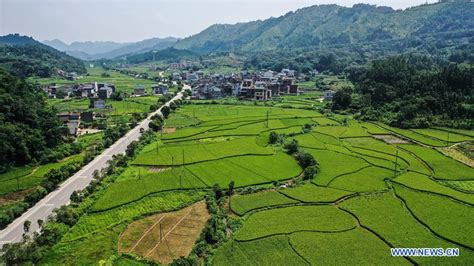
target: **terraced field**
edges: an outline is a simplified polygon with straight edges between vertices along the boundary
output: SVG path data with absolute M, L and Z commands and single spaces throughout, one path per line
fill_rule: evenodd
M 351 118 L 338 115 L 328 117 L 311 110 L 244 105 L 190 104 L 182 107 L 165 123 L 171 130 L 156 134 L 155 141 L 145 146 L 124 171 L 83 207 L 88 210 L 54 248 L 44 263 L 87 264 L 97 261 L 129 264 L 141 262 L 119 254 L 130 253 L 158 262 L 168 263 L 180 256 L 190 254 L 173 248 L 167 249 L 155 224 L 168 212 L 175 211 L 177 219 L 191 207 L 185 207 L 212 195 L 215 184 L 225 189 L 233 182 L 234 194 L 223 195 L 228 216 L 227 224 L 236 225 L 226 231 L 225 241 L 214 243 L 206 262 L 217 265 L 265 265 L 352 264 L 363 265 L 386 264 L 472 264 L 474 257 L 473 205 L 474 169 L 439 152 L 436 148 L 472 139 L 471 132 L 452 130 L 448 141 L 442 138 L 451 129 L 404 130 L 369 122 L 359 122 Z M 268 144 L 271 131 L 277 132 L 284 141 L 296 140 L 300 148 L 314 157 L 318 164 L 319 171 L 312 180 L 302 180 L 303 169 L 293 155 L 286 154 L 282 144 Z M 461 256 L 456 257 L 392 257 L 389 249 L 394 247 L 459 248 Z M 385 142 L 380 136 L 403 138 L 407 144 Z M 191 254 L 208 251 L 203 248 L 201 239 Z M 176 247 L 180 237 L 172 236 L 169 240 L 170 247 Z M 297 102 L 288 97 L 287 103 L 307 105 L 308 98 Z M 207 226 L 222 226 L 212 216 Z M 312 125 L 312 130 L 303 131 L 303 125 Z M 186 248 L 192 246 L 187 237 Z M 202 234 L 203 240 L 210 235 Z

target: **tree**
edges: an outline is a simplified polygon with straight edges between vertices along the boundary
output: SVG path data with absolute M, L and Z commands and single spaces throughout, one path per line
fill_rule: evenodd
M 73 191 L 73 192 L 70 197 L 70 200 L 73 202 L 77 203 L 81 202 L 82 198 L 79 192 L 77 191 Z
M 161 110 L 161 114 L 162 113 L 164 118 L 168 118 L 169 115 L 171 111 L 170 107 L 166 106 L 163 106 Z
M 26 220 L 23 225 L 24 231 L 26 233 L 28 233 L 30 231 L 31 221 L 27 220 Z
M 173 109 L 173 111 L 177 109 L 178 106 L 177 105 L 174 101 L 172 102 L 170 102 L 169 106 L 172 111 Z
M 71 207 L 64 205 L 58 209 L 54 210 L 56 221 L 63 223 L 69 226 L 70 226 L 74 225 L 77 221 L 77 215 Z
M 312 155 L 311 154 L 301 150 L 296 153 L 295 157 L 298 162 L 302 168 L 307 168 L 307 167 L 316 165 L 316 161 Z
M 276 132 L 272 131 L 271 131 L 269 135 L 269 139 L 268 143 L 270 144 L 274 144 L 278 142 L 279 138 L 279 136 Z
M 163 124 L 164 123 L 159 120 L 151 120 L 149 124 L 149 128 L 156 132 L 160 131 L 161 129 L 162 131 Z
M 234 192 L 234 188 L 235 184 L 233 180 L 231 181 L 230 182 L 228 186 L 228 195 L 232 195 Z
M 305 180 L 309 180 L 313 179 L 316 174 L 317 174 L 319 170 L 317 166 L 318 165 L 312 165 L 314 166 L 309 166 L 305 168 L 303 175 L 303 179 Z
M 189 258 L 181 257 L 175 260 L 170 264 L 173 266 L 197 266 L 198 264 L 198 263 L 195 258 Z
M 218 200 L 223 196 L 223 192 L 219 185 L 218 184 L 214 184 L 213 189 L 214 195 L 216 199 L 217 200 Z
M 37 221 L 39 228 L 42 228 L 44 223 L 45 222 L 41 219 L 38 219 Z
M 337 110 L 346 109 L 350 106 L 352 102 L 352 98 L 351 93 L 352 95 L 352 90 L 349 88 L 345 88 L 336 92 L 333 97 L 332 102 L 332 110 Z
M 35 86 L 23 80 L 17 78 L 0 69 L 0 162 L 0 173 L 8 170 L 11 166 L 18 165 L 24 165 L 36 161 L 41 161 L 45 154 L 55 154 L 54 149 L 64 142 L 65 131 L 63 125 L 57 117 L 55 112 L 47 103 L 46 95 L 41 91 L 36 89 Z M 56 155 L 50 157 L 56 160 Z
M 138 141 L 132 141 L 127 147 L 126 151 L 126 155 L 130 157 L 134 157 L 136 153 L 136 151 L 139 145 Z
M 297 152 L 299 148 L 299 144 L 298 144 L 297 140 L 293 139 L 291 141 L 286 143 L 284 146 L 285 149 L 288 154 L 293 154 Z
M 306 133 L 310 132 L 312 129 L 312 125 L 307 123 L 305 124 L 304 124 L 303 128 L 303 132 Z
M 66 94 L 64 90 L 58 90 L 56 93 L 56 98 L 60 99 L 64 99 L 66 96 Z

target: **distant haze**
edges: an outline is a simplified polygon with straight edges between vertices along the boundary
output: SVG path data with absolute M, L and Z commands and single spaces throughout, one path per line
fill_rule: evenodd
M 268 18 L 272 16 L 276 17 L 303 7 L 319 4 L 336 4 L 346 6 L 351 6 L 361 1 L 344 0 L 340 1 L 310 0 L 0 0 L 0 35 L 15 33 L 31 36 L 39 40 L 46 40 L 59 39 L 66 42 L 81 41 L 105 41 L 132 42 L 154 37 L 164 37 L 168 36 L 183 37 L 198 33 L 213 24 L 234 23 Z M 364 0 L 365 3 L 388 6 L 398 9 L 423 4 L 426 0 Z M 429 4 L 437 1 L 429 0 Z

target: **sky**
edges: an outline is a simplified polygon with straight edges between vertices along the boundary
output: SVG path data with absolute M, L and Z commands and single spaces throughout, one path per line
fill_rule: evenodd
M 154 37 L 164 37 L 171 36 L 183 38 L 197 33 L 214 24 L 245 22 L 255 20 L 281 16 L 290 11 L 313 5 L 326 4 L 336 4 L 349 7 L 360 2 L 379 5 L 390 6 L 396 9 L 403 9 L 411 6 L 423 4 L 427 0 L 0 0 L 0 35 L 15 33 L 31 36 L 36 39 L 41 40 L 59 39 L 68 43 L 75 41 L 105 41 L 132 42 Z M 428 0 L 429 4 L 437 0 Z

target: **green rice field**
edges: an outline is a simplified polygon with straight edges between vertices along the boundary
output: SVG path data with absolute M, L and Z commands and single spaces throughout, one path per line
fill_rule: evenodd
M 277 106 L 241 104 L 188 104 L 181 107 L 165 121 L 166 131 L 156 133 L 154 141 L 147 145 L 130 161 L 124 171 L 108 181 L 102 190 L 80 205 L 85 212 L 52 249 L 48 251 L 44 264 L 87 264 L 134 265 L 142 262 L 118 252 L 118 242 L 127 225 L 136 220 L 154 214 L 180 209 L 216 193 L 216 184 L 221 188 L 223 209 L 226 215 L 224 225 L 213 219 L 208 223 L 208 227 L 232 225 L 226 228 L 224 239 L 206 247 L 201 244 L 208 235 L 204 233 L 196 242 L 191 257 L 200 252 L 208 252 L 205 259 L 206 265 L 375 265 L 471 265 L 474 260 L 473 214 L 474 169 L 439 152 L 436 148 L 472 140 L 472 132 L 443 128 L 421 129 L 399 129 L 378 123 L 358 121 L 351 117 L 342 115 L 324 115 L 313 109 L 283 108 L 284 103 L 311 107 L 312 97 L 287 97 Z M 394 247 L 459 248 L 459 257 L 391 257 L 390 249 Z M 286 153 L 283 144 L 295 139 L 300 149 L 312 155 L 316 161 L 318 170 L 313 179 L 303 180 L 303 170 L 295 156 Z M 35 173 L 31 168 L 18 169 L 6 175 L 0 176 L 0 180 L 8 180 L 17 175 L 29 176 Z M 385 142 L 381 135 L 402 137 L 408 144 Z M 277 132 L 280 142 L 269 144 L 270 132 Z M 310 124 L 313 129 L 304 131 L 304 124 Z M 227 189 L 231 182 L 233 186 L 232 194 Z M 445 139 L 449 130 L 449 142 Z

